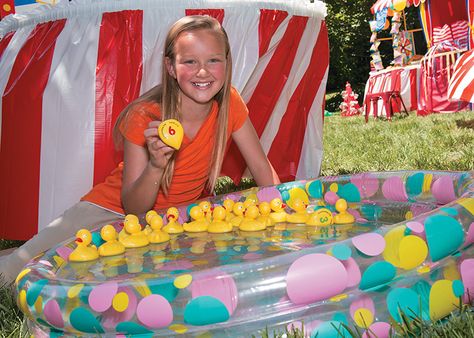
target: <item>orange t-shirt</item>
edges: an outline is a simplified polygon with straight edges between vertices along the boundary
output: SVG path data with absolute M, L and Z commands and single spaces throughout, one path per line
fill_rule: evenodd
M 174 172 L 167 197 L 160 190 L 153 209 L 161 209 L 186 203 L 190 203 L 198 199 L 203 192 L 209 175 L 210 165 L 214 143 L 218 112 L 218 104 L 214 101 L 210 112 L 192 141 L 185 134 L 181 147 L 177 153 L 175 163 Z M 104 182 L 97 185 L 86 195 L 82 199 L 107 209 L 124 214 L 121 199 L 123 161 L 111 173 Z M 129 118 L 119 127 L 125 139 L 135 144 L 146 147 L 144 132 L 150 121 L 160 118 L 160 109 L 158 103 L 144 102 L 136 105 L 130 113 Z M 232 87 L 230 100 L 227 142 L 229 142 L 232 133 L 240 129 L 248 115 L 248 109 L 237 91 Z

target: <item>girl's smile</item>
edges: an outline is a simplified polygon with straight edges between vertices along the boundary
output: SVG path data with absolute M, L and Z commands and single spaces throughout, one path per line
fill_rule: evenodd
M 175 54 L 174 64 L 171 60 L 167 60 L 167 67 L 168 71 L 177 81 L 180 88 L 180 95 L 182 112 L 190 112 L 203 111 L 208 112 L 211 103 L 216 94 L 220 91 L 224 84 L 226 67 L 226 57 L 225 44 L 216 34 L 209 30 L 201 29 L 180 34 L 176 41 L 174 50 Z

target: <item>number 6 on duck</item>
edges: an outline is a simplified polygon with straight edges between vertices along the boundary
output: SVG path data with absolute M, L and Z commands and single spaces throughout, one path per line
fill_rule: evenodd
M 177 150 L 180 148 L 184 136 L 184 132 L 183 128 L 181 124 L 178 120 L 173 119 L 169 119 L 160 123 L 158 127 L 158 135 L 163 142 L 167 145 Z

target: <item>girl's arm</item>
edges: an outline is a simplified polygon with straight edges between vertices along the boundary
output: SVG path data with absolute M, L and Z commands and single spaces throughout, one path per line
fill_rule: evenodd
M 232 138 L 237 145 L 254 179 L 259 186 L 265 186 L 281 183 L 275 171 L 264 152 L 255 130 L 248 116 L 241 128 L 232 134 Z
M 146 141 L 146 147 L 142 147 L 124 139 L 124 165 L 122 181 L 122 192 L 121 190 L 122 203 L 126 213 L 142 214 L 152 209 L 155 203 L 164 170 L 170 158 L 174 151 L 174 149 L 165 145 L 159 138 L 157 134 L 157 127 L 161 121 L 152 121 L 144 132 Z

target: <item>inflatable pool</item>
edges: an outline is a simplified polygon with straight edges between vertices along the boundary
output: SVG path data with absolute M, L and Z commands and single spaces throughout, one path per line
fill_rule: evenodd
M 474 294 L 474 172 L 444 172 L 405 171 L 401 172 L 369 173 L 292 182 L 270 187 L 256 188 L 216 197 L 209 201 L 215 205 L 229 199 L 240 201 L 258 198 L 259 203 L 279 197 L 291 207 L 297 199 L 308 199 L 307 211 L 310 215 L 325 207 L 336 217 L 335 202 L 342 197 L 348 204 L 347 212 L 356 219 L 351 224 L 312 226 L 303 224 L 279 223 L 262 231 L 253 232 L 236 230 L 226 234 L 188 233 L 172 235 L 170 241 L 127 250 L 121 255 L 101 258 L 88 262 L 70 262 L 67 258 L 76 245 L 73 239 L 57 245 L 30 262 L 17 278 L 18 304 L 24 313 L 35 336 L 81 336 L 95 334 L 105 337 L 120 335 L 164 337 L 184 335 L 204 337 L 235 336 L 250 336 L 265 328 L 281 330 L 292 325 L 303 328 L 312 337 L 336 337 L 338 333 L 349 337 L 346 327 L 364 332 L 364 336 L 388 337 L 391 329 L 396 330 L 397 324 L 415 317 L 430 321 L 442 318 L 460 306 L 460 299 L 467 303 Z M 92 233 L 94 242 L 99 245 L 98 229 Z M 182 216 L 190 209 L 188 205 L 180 208 Z M 288 214 L 295 212 L 287 207 Z

